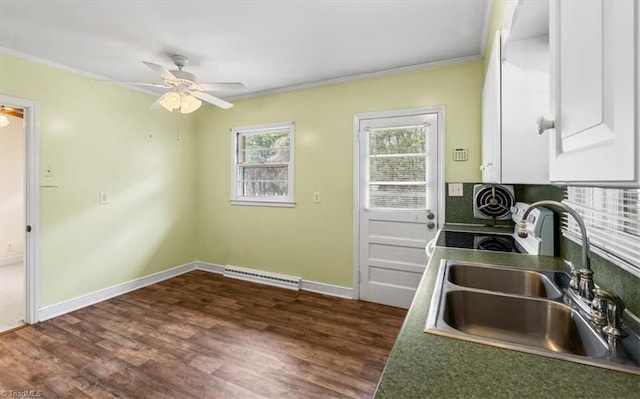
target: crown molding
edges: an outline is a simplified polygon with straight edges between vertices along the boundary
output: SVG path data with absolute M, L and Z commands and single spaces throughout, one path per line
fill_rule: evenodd
M 313 88 L 330 85 L 374 78 L 390 75 L 427 70 L 449 66 L 474 62 L 483 59 L 482 55 L 475 55 L 473 56 L 463 57 L 447 60 L 425 63 L 402 67 L 324 80 L 287 86 L 250 93 L 233 96 L 225 96 L 224 99 L 229 101 L 246 99 Z M 79 69 L 71 67 L 48 60 L 3 47 L 0 47 L 0 53 L 2 53 L 20 58 L 60 70 L 76 74 L 96 80 L 103 81 L 149 94 L 157 95 L 159 93 L 137 86 L 115 82 L 103 76 Z
M 443 67 L 474 62 L 483 59 L 482 55 L 475 55 L 473 56 L 463 57 L 447 60 L 418 64 L 409 66 L 390 69 L 324 80 L 287 86 L 250 93 L 225 97 L 225 99 L 232 101 L 252 98 L 269 95 L 289 92 L 318 87 L 380 77 L 390 75 L 428 70 Z
M 12 56 L 49 67 L 59 70 L 71 73 L 95 80 L 113 84 L 130 89 L 131 89 L 149 94 L 158 95 L 158 93 L 139 86 L 116 82 L 107 77 L 72 67 L 42 58 L 24 53 L 4 47 L 0 47 L 0 53 L 6 54 Z

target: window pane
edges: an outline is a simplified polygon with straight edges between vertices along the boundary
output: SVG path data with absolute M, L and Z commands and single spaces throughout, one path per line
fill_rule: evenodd
M 619 259 L 626 261 L 625 265 L 631 264 L 640 269 L 640 189 L 618 189 L 587 187 L 568 187 L 565 202 L 582 216 L 593 248 L 598 248 Z M 564 229 L 577 236 L 581 235 L 580 230 L 576 221 L 571 217 L 564 216 Z
M 368 179 L 369 199 L 368 208 L 419 209 L 426 209 L 426 130 L 424 126 L 414 126 L 372 130 L 368 130 L 369 158 Z
M 239 192 L 241 196 L 262 197 L 285 196 L 288 194 L 288 168 L 285 166 L 279 166 L 277 167 L 240 167 Z
M 426 153 L 426 138 L 424 126 L 416 126 L 414 127 L 409 127 L 386 129 L 382 129 L 370 131 L 369 136 L 369 155 L 386 154 L 393 154 Z
M 289 162 L 290 156 L 290 140 L 288 131 L 279 131 L 257 134 L 242 134 L 238 136 L 238 159 L 239 163 L 249 163 L 253 164 L 260 163 L 276 163 Z
M 385 185 L 369 184 L 369 204 L 371 208 L 415 209 L 426 209 L 426 184 L 406 185 Z
M 370 157 L 369 161 L 370 171 L 370 181 L 375 182 L 426 182 L 426 159 L 424 155 L 419 156 L 380 157 Z

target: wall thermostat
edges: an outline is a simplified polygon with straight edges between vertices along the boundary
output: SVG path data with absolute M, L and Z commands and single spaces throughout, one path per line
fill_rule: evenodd
M 468 152 L 466 148 L 456 148 L 454 149 L 453 160 L 456 161 L 466 161 L 468 158 Z

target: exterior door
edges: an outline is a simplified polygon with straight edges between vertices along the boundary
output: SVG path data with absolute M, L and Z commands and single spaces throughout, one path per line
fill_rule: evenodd
M 425 251 L 426 243 L 433 238 L 437 230 L 438 188 L 438 114 L 434 113 L 361 119 L 358 127 L 359 165 L 358 185 L 359 189 L 358 270 L 360 299 L 405 308 L 409 307 L 428 260 Z

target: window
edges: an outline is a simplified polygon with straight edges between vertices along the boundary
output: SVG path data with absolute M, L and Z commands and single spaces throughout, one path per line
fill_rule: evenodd
M 605 257 L 636 275 L 640 275 L 640 189 L 615 189 L 584 187 L 567 187 L 565 203 L 577 211 L 584 219 L 593 251 Z M 565 216 L 563 229 L 567 236 L 575 240 L 579 235 L 579 228 L 573 218 Z
M 368 194 L 367 209 L 381 209 L 426 210 L 427 173 L 426 168 L 426 129 L 425 125 L 378 129 L 368 129 Z
M 293 156 L 294 130 L 293 123 L 280 123 L 278 124 L 237 128 L 232 129 L 233 152 L 232 179 L 232 198 L 231 203 L 235 205 L 294 206 L 293 175 Z

